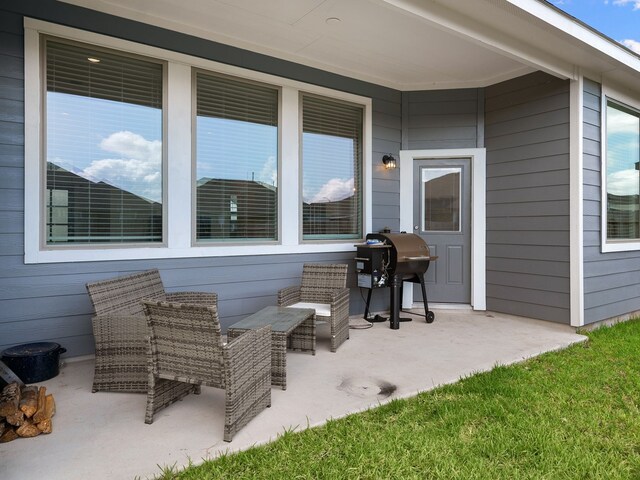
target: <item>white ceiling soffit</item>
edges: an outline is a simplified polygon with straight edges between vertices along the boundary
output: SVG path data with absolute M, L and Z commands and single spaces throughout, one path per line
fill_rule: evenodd
M 574 74 L 576 61 L 585 61 L 594 71 L 609 71 L 615 68 L 607 55 L 594 56 L 576 38 L 511 4 L 528 0 L 199 0 L 63 0 L 73 4 L 250 50 L 400 90 L 415 90 L 445 88 L 483 87 L 539 69 L 570 79 Z
M 609 79 L 636 90 L 640 73 L 640 56 L 569 15 L 541 0 L 430 0 L 446 6 L 446 11 L 458 13 L 458 18 L 472 18 L 475 23 L 472 27 L 476 39 L 498 50 L 505 48 L 505 55 L 514 54 L 520 56 L 527 64 L 530 59 L 542 69 L 560 76 L 575 77 L 576 68 L 595 80 Z M 412 8 L 425 2 L 418 0 L 387 0 L 395 3 L 410 4 Z

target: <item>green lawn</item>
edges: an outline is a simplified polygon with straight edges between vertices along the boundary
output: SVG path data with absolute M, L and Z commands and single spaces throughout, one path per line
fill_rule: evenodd
M 640 479 L 640 319 L 590 333 L 588 342 L 557 352 L 547 354 L 514 366 L 500 367 L 409 399 L 395 401 L 370 411 L 329 422 L 325 426 L 296 433 L 287 433 L 273 443 L 217 459 L 179 473 L 165 472 L 162 479 L 319 479 L 424 479 Z

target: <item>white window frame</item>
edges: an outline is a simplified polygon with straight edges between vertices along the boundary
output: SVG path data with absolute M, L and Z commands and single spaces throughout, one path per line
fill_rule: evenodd
M 262 240 L 249 238 L 225 239 L 218 238 L 202 239 L 197 239 L 197 190 L 196 186 L 197 178 L 197 125 L 198 120 L 197 111 L 197 74 L 213 76 L 220 76 L 220 72 L 193 67 L 192 72 L 192 111 L 191 115 L 192 127 L 192 153 L 191 168 L 192 174 L 191 243 L 192 247 L 200 248 L 204 247 L 238 245 L 246 246 L 250 244 L 255 246 L 266 245 L 278 245 L 282 235 L 282 216 L 283 212 L 282 193 L 283 186 L 282 175 L 282 160 L 283 132 L 282 123 L 284 102 L 282 88 L 278 85 L 270 84 L 263 82 L 257 82 L 253 79 L 249 79 L 245 76 L 241 77 L 236 76 L 224 75 L 227 79 L 236 79 L 240 82 L 248 80 L 256 84 L 275 88 L 278 92 L 278 120 L 277 147 L 278 151 L 277 160 L 277 212 L 276 239 L 266 239 Z
M 300 170 L 298 179 L 299 183 L 298 196 L 297 200 L 299 225 L 297 234 L 300 244 L 311 244 L 321 242 L 338 244 L 346 241 L 352 243 L 362 240 L 371 229 L 366 227 L 365 214 L 370 211 L 365 202 L 365 196 L 361 198 L 362 206 L 362 211 L 363 225 L 360 226 L 362 235 L 362 239 L 353 238 L 348 240 L 336 238 L 332 238 L 327 234 L 327 238 L 317 239 L 305 239 L 303 229 L 303 187 L 303 174 L 302 167 L 304 159 L 302 146 L 301 143 L 298 152 L 299 157 L 298 166 Z M 303 97 L 308 94 L 312 95 L 318 92 L 306 90 L 299 92 L 298 99 L 299 103 L 298 110 L 298 117 L 300 120 L 298 135 L 298 141 L 301 142 L 304 134 L 302 122 L 304 113 L 303 104 Z M 365 168 L 367 165 L 365 149 L 366 149 L 363 143 L 363 158 L 361 160 L 364 164 L 361 170 L 363 177 L 365 174 Z M 363 109 L 363 142 L 365 142 L 366 128 L 366 110 Z M 362 183 L 364 187 L 365 193 L 371 190 L 365 184 L 365 177 Z M 322 96 L 329 100 L 342 100 L 335 97 Z M 353 102 L 346 102 L 354 104 L 357 108 L 363 105 Z
M 623 107 L 627 107 L 640 112 L 640 100 L 630 96 L 610 86 L 603 84 L 601 96 L 601 253 L 635 251 L 640 250 L 640 239 L 623 240 L 609 240 L 607 236 L 607 177 L 606 173 L 607 169 L 607 105 L 608 101 L 618 104 Z
M 413 232 L 414 220 L 414 205 L 413 201 L 414 185 L 414 161 L 425 159 L 437 159 L 462 158 L 469 159 L 471 170 L 471 298 L 471 305 L 474 310 L 486 311 L 486 148 L 460 148 L 451 149 L 400 150 L 400 231 Z M 406 282 L 403 294 L 402 304 L 407 308 L 411 308 L 413 301 L 413 283 Z
M 25 263 L 45 263 L 142 259 L 208 257 L 354 251 L 354 240 L 342 242 L 331 241 L 301 242 L 298 235 L 301 230 L 298 200 L 301 186 L 299 174 L 299 92 L 303 91 L 361 105 L 364 109 L 363 158 L 363 233 L 371 230 L 372 150 L 372 100 L 369 98 L 224 64 L 108 36 L 25 17 L 25 221 L 24 225 Z M 41 244 L 40 240 L 43 227 L 41 201 L 42 180 L 41 157 L 43 139 L 41 134 L 43 103 L 41 84 L 41 63 L 40 38 L 42 34 L 68 39 L 123 52 L 147 56 L 167 62 L 167 101 L 164 107 L 167 111 L 166 137 L 162 140 L 166 145 L 166 181 L 167 201 L 163 206 L 166 213 L 166 234 L 164 244 L 155 246 L 122 246 L 100 245 L 54 247 Z M 277 243 L 263 244 L 222 245 L 192 244 L 192 217 L 185 212 L 192 212 L 192 134 L 191 129 L 192 107 L 192 67 L 270 84 L 281 87 L 281 144 L 279 174 L 279 221 L 280 237 Z

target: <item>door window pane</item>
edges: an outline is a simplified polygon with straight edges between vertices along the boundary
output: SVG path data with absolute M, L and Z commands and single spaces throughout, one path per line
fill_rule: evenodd
M 278 88 L 237 79 L 198 72 L 196 78 L 197 111 L 196 122 L 196 211 L 197 241 L 232 241 L 245 240 L 276 240 L 278 229 Z
M 362 237 L 362 161 L 363 111 L 360 107 L 319 97 L 303 95 L 302 100 L 303 131 L 302 136 L 302 161 L 303 239 L 307 240 L 320 239 L 346 239 Z
M 640 114 L 608 101 L 607 110 L 606 174 L 607 206 L 607 239 L 640 239 L 640 178 L 639 174 L 640 150 Z
M 460 232 L 461 203 L 460 199 L 461 179 L 461 168 L 423 168 L 421 171 L 423 215 L 422 231 L 437 231 Z
M 46 40 L 46 154 L 45 219 L 47 244 L 162 242 L 162 155 L 163 109 L 163 64 L 82 45 Z

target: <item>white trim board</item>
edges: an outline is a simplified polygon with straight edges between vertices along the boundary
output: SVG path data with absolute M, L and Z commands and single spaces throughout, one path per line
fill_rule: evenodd
M 570 326 L 578 327 L 584 325 L 584 219 L 583 214 L 584 206 L 583 201 L 584 197 L 583 172 L 584 165 L 583 136 L 584 126 L 583 122 L 584 84 L 583 77 L 578 74 L 578 80 L 570 81 L 570 221 Z
M 400 230 L 409 232 L 413 231 L 413 195 L 414 189 L 413 164 L 415 160 L 444 158 L 469 158 L 471 165 L 472 215 L 471 223 L 471 304 L 474 310 L 486 311 L 486 148 L 465 148 L 461 149 L 400 150 Z M 407 283 L 404 288 L 403 305 L 411 305 L 413 301 L 413 283 Z

